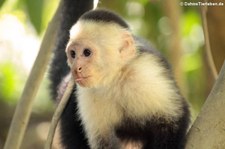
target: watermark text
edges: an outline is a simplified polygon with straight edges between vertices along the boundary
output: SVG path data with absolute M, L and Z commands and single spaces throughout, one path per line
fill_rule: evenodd
M 180 2 L 180 6 L 224 6 L 224 2 L 202 2 L 198 1 L 200 2 Z

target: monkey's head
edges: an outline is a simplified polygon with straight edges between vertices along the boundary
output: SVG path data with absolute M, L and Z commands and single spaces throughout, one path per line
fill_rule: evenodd
M 83 87 L 97 87 L 106 85 L 112 81 L 115 75 L 119 75 L 119 73 L 125 64 L 136 55 L 136 49 L 133 37 L 129 29 L 126 27 L 115 21 L 115 18 L 119 20 L 118 16 L 113 13 L 103 10 L 95 10 L 87 13 L 82 16 L 75 25 L 71 28 L 70 33 L 70 39 L 67 45 L 66 52 L 68 59 L 68 63 L 76 83 Z M 112 20 L 105 21 L 105 17 Z M 99 16 L 104 17 L 104 18 L 99 18 Z

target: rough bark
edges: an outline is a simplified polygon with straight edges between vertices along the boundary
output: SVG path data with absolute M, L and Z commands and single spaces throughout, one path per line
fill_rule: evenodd
M 225 115 L 224 117 L 225 111 L 225 63 L 224 63 L 220 73 L 216 82 L 212 90 L 203 106 L 199 115 L 197 118 L 189 131 L 187 138 L 186 148 L 184 149 L 220 149 L 225 148 Z

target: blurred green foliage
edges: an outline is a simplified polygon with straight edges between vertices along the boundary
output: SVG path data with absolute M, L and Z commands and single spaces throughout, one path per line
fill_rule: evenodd
M 6 0 L 1 0 L 0 3 L 0 8 L 1 8 L 5 1 Z
M 16 99 L 16 93 L 17 89 L 21 87 L 21 83 L 18 78 L 16 74 L 18 73 L 15 70 L 15 66 L 11 63 L 2 63 L 4 64 L 0 64 L 0 95 L 0 99 L 5 100 L 11 101 Z
M 30 22 L 33 26 L 38 34 L 41 35 L 45 30 L 51 18 L 54 13 L 57 6 L 58 6 L 59 0 L 50 0 L 52 1 L 46 0 L 2 0 L 0 1 L 0 5 L 1 11 L 0 9 L 0 14 L 8 13 L 13 14 L 17 16 L 21 19 L 21 15 L 24 20 L 20 20 L 25 24 Z
M 40 33 L 42 31 L 42 27 L 43 23 L 42 20 L 44 5 L 44 0 L 25 0 L 26 8 L 27 8 L 27 12 L 29 16 L 30 21 L 31 21 L 35 28 L 38 33 Z
M 33 41 L 33 36 L 38 37 L 40 42 L 43 34 L 57 7 L 59 0 L 50 0 L 52 1 L 44 0 L 0 0 L 0 24 L 3 19 L 2 25 L 5 17 L 15 16 L 18 20 L 18 25 L 18 29 L 27 29 L 29 31 L 21 32 L 27 34 Z M 23 61 L 15 61 L 15 55 L 13 58 L 14 53 L 10 54 L 11 51 L 17 53 L 19 58 L 23 57 L 23 58 L 28 56 L 20 56 L 25 53 L 18 52 L 12 43 L 23 44 L 19 42 L 20 38 L 18 41 L 9 42 L 14 39 L 8 39 L 7 35 L 0 37 L 0 50 L 1 54 L 6 54 L 6 56 L 1 56 L 5 58 L 0 61 L 0 100 L 11 104 L 15 104 L 19 98 L 22 92 L 29 70 L 26 70 Z M 48 83 L 43 83 L 46 84 L 42 86 L 41 91 L 38 95 L 38 100 L 36 100 L 35 109 L 47 107 L 49 108 L 50 102 L 48 93 L 46 85 Z M 9 30 L 8 34 L 16 34 Z M 29 63 L 33 63 L 33 61 L 25 61 Z M 24 26 L 21 28 L 21 24 Z M 23 49 L 28 51 L 29 49 Z M 31 51 L 35 49 L 30 49 Z M 35 59 L 29 58 L 31 60 Z M 17 24 L 13 24 L 16 26 Z

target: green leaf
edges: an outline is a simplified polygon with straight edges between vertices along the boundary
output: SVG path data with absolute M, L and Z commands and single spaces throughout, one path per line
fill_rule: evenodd
M 1 8 L 5 1 L 6 0 L 0 0 L 0 8 Z
M 33 24 L 38 34 L 40 34 L 42 30 L 42 23 L 43 19 L 42 16 L 44 15 L 42 15 L 44 7 L 44 0 L 26 0 L 25 4 L 27 9 L 28 15 L 32 24 Z

